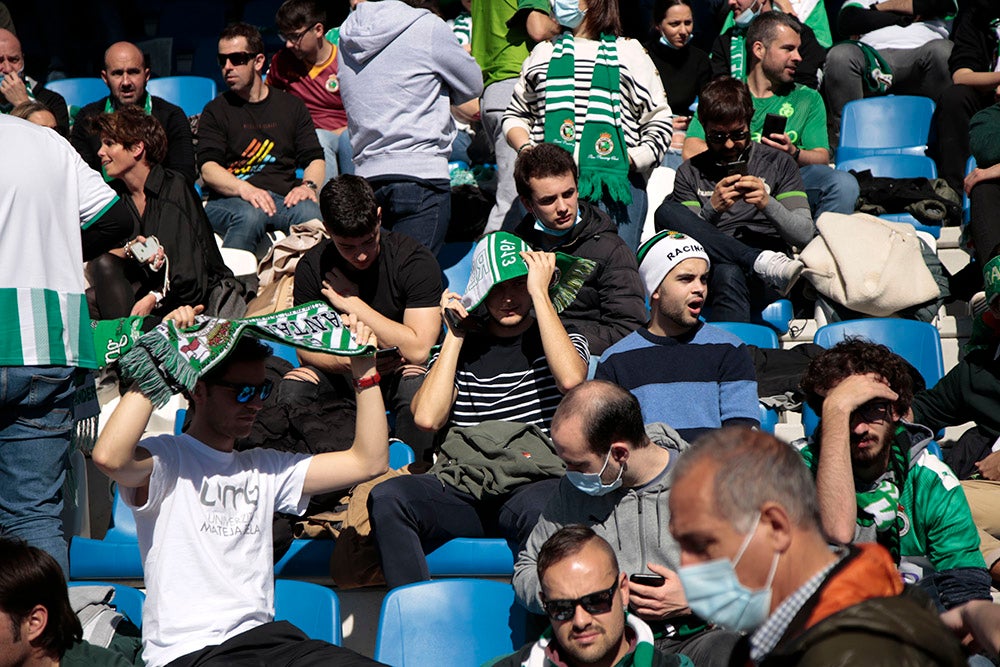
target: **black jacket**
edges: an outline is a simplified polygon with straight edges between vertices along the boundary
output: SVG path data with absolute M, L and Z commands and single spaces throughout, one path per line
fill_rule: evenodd
M 45 105 L 52 113 L 55 117 L 59 132 L 64 136 L 68 136 L 69 132 L 69 119 L 67 103 L 63 97 L 57 92 L 37 86 L 32 86 L 31 93 L 35 100 Z M 4 96 L 0 93 L 0 109 L 4 113 L 8 113 L 13 108 Z
M 163 126 L 167 140 L 167 153 L 162 163 L 164 167 L 180 172 L 191 183 L 195 183 L 196 177 L 193 138 L 189 121 L 182 109 L 161 98 L 152 96 L 152 114 Z M 70 137 L 70 142 L 88 165 L 97 171 L 101 171 L 101 161 L 98 155 L 100 144 L 100 137 L 92 127 L 92 120 L 105 112 L 108 97 L 84 106 L 78 113 Z
M 543 247 L 544 234 L 534 228 L 534 217 L 529 215 L 514 229 L 516 234 L 534 248 L 561 252 L 597 261 L 597 267 L 584 284 L 574 301 L 559 315 L 567 331 L 579 333 L 587 337 L 592 355 L 601 355 L 605 349 L 633 331 L 645 325 L 648 317 L 644 299 L 644 290 L 638 271 L 635 254 L 618 235 L 614 224 L 607 215 L 588 202 L 579 201 L 581 220 L 555 247 Z
M 795 77 L 795 82 L 815 89 L 819 87 L 819 80 L 817 74 L 824 64 L 826 56 L 826 49 L 818 42 L 813 31 L 809 26 L 801 24 L 801 44 L 799 52 L 802 59 L 798 66 Z M 731 28 L 716 39 L 711 55 L 711 60 L 713 76 L 717 77 L 730 74 L 730 63 L 731 43 L 735 28 Z M 745 71 L 749 73 L 750 67 L 749 57 L 745 61 Z

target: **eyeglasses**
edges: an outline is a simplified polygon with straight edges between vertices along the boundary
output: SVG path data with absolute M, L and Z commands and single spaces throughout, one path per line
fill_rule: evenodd
M 558 621 L 567 621 L 573 618 L 577 606 L 582 606 L 587 613 L 596 615 L 611 612 L 614 596 L 619 584 L 618 577 L 609 589 L 589 594 L 576 599 L 548 600 L 542 600 L 543 609 L 551 619 Z
M 711 132 L 706 134 L 706 140 L 708 143 L 719 144 L 723 144 L 728 139 L 735 143 L 747 140 L 749 138 L 750 134 L 749 130 L 744 129 L 742 130 L 735 130 L 727 133 L 721 131 Z
M 892 404 L 886 400 L 877 399 L 868 402 L 855 409 L 852 415 L 858 418 L 861 422 L 871 423 L 883 421 L 888 421 L 892 415 Z
M 256 395 L 263 401 L 269 397 L 273 389 L 273 381 L 267 380 L 259 386 L 250 384 L 234 383 L 219 380 L 211 383 L 215 385 L 236 390 L 235 400 L 241 404 L 245 404 L 253 400 Z
M 314 25 L 293 33 L 287 34 L 279 33 L 280 39 L 285 42 L 297 45 L 304 35 L 313 29 L 316 26 Z
M 224 54 L 221 53 L 217 55 L 218 62 L 220 67 L 224 67 L 227 61 L 229 61 L 235 66 L 241 66 L 245 65 L 256 57 L 257 54 L 246 52 L 236 52 Z

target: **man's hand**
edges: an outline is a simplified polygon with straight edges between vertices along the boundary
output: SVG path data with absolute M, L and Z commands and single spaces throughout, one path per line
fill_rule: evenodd
M 377 337 L 371 329 L 351 313 L 344 318 L 345 322 L 359 345 L 370 345 L 377 350 L 378 344 Z M 374 375 L 376 367 L 374 349 L 369 353 L 364 355 L 351 357 L 351 366 L 353 377 L 360 378 L 365 376 Z
M 898 394 L 892 390 L 882 376 L 872 373 L 861 375 L 850 375 L 829 392 L 824 399 L 822 412 L 824 420 L 830 416 L 849 417 L 859 407 L 872 400 L 879 399 L 894 401 L 898 400 Z
M 269 216 L 273 216 L 276 212 L 276 207 L 273 199 L 268 191 L 256 187 L 245 181 L 241 181 L 239 189 L 239 196 L 244 200 L 250 203 L 256 208 L 264 212 Z
M 540 298 L 548 299 L 548 291 L 556 268 L 555 257 L 554 253 L 549 253 L 537 251 L 522 251 L 520 255 L 527 265 L 528 269 L 527 284 L 527 290 L 533 301 Z
M 748 175 L 743 175 L 736 184 L 736 187 L 742 194 L 743 199 L 748 203 L 754 206 L 759 210 L 763 210 L 767 205 L 770 199 L 769 195 L 762 180 L 756 176 Z
M 651 563 L 646 563 L 649 570 L 664 577 L 666 582 L 661 586 L 650 586 L 629 582 L 629 606 L 638 615 L 646 621 L 658 621 L 673 616 L 690 613 L 679 577 L 669 568 Z
M 286 195 L 284 199 L 284 205 L 289 208 L 293 207 L 301 201 L 310 200 L 318 203 L 317 193 L 312 189 L 303 183 L 291 189 Z
M 442 318 L 452 336 L 462 339 L 466 333 L 462 323 L 469 317 L 469 313 L 461 302 L 461 295 L 451 291 L 445 290 L 442 295 L 440 305 Z
M 130 313 L 131 316 L 145 316 L 151 314 L 157 303 L 154 295 L 150 293 L 137 300 L 133 306 Z
M 5 75 L 0 83 L 0 91 L 10 104 L 14 106 L 26 102 L 30 101 L 26 85 L 18 73 L 12 72 Z
M 743 193 L 735 185 L 741 180 L 742 176 L 738 174 L 723 177 L 716 185 L 710 200 L 711 205 L 716 212 L 721 213 L 727 211 L 739 200 L 743 198 Z
M 790 155 L 794 155 L 796 148 L 787 134 L 781 133 L 774 133 L 768 136 L 762 136 L 760 142 L 765 145 L 775 148 Z
M 194 306 L 181 306 L 168 313 L 163 319 L 164 322 L 173 321 L 179 329 L 185 329 L 194 325 L 196 316 L 201 314 L 205 310 L 205 306 L 200 305 Z
M 1000 452 L 994 452 L 974 464 L 983 479 L 994 481 L 1000 481 Z
M 348 279 L 344 273 L 338 269 L 334 268 L 326 273 L 321 292 L 327 299 L 332 307 L 342 313 L 350 312 L 349 299 L 358 296 L 358 287 L 355 283 Z

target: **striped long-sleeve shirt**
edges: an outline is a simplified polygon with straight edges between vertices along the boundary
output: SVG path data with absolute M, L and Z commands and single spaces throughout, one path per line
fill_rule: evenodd
M 660 163 L 671 142 L 672 130 L 672 115 L 659 77 L 653 63 L 639 41 L 619 37 L 616 42 L 620 71 L 621 119 L 628 154 L 638 171 L 647 173 Z M 504 115 L 502 128 L 505 135 L 514 127 L 520 127 L 528 131 L 532 141 L 540 144 L 544 139 L 545 96 L 548 66 L 553 50 L 552 42 L 543 42 L 536 46 L 524 63 L 510 103 Z M 590 91 L 590 84 L 600 41 L 574 38 L 575 113 L 578 118 L 585 118 Z M 578 123 L 576 141 L 580 140 L 583 128 Z

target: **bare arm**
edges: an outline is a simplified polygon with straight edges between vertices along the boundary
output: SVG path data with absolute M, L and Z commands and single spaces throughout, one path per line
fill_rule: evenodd
M 791 142 L 791 138 L 786 134 L 783 133 L 779 134 L 773 134 L 768 137 L 761 137 L 761 143 L 785 152 L 795 159 L 798 166 L 813 164 L 829 164 L 830 160 L 830 154 L 827 149 L 819 147 L 801 151 Z
M 530 12 L 526 19 L 526 27 L 529 37 L 536 42 L 540 42 L 548 40 L 556 36 L 560 33 L 560 26 L 552 17 L 545 13 L 536 10 Z
M 437 358 L 426 375 L 421 386 L 412 399 L 411 405 L 414 421 L 418 428 L 429 431 L 439 430 L 448 422 L 457 393 L 455 378 L 459 357 L 464 341 L 464 331 L 456 330 L 449 324 L 445 338 Z M 462 320 L 468 317 L 468 313 L 460 302 L 461 295 L 446 290 L 442 295 L 441 306 L 442 317 L 445 310 L 454 310 Z
M 879 2 L 875 7 L 877 10 L 885 12 L 892 12 L 909 15 L 913 15 L 913 0 L 884 0 L 883 2 Z
M 976 72 L 969 68 L 960 68 L 953 73 L 953 83 L 957 85 L 964 85 L 985 90 L 991 90 L 996 88 L 1000 83 L 1000 72 Z
M 513 127 L 507 132 L 506 137 L 508 144 L 516 151 L 527 144 L 530 146 L 530 136 L 528 131 L 522 127 L 518 126 L 517 127 Z
M 707 144 L 704 139 L 688 135 L 685 138 L 682 150 L 682 159 L 687 160 L 707 150 Z
M 452 113 L 457 119 L 468 124 L 480 119 L 480 109 L 479 98 L 474 98 L 466 102 L 458 105 L 451 106 Z
M 527 286 L 533 305 L 547 362 L 560 392 L 564 394 L 586 379 L 587 364 L 580 356 L 568 335 L 549 297 L 548 287 L 555 269 L 555 255 L 551 253 L 530 251 L 520 253 L 529 269 Z
M 152 403 L 134 384 L 121 399 L 101 433 L 98 439 L 92 455 L 95 465 L 110 478 L 123 487 L 142 489 L 147 488 L 153 468 L 153 460 L 148 451 L 137 446 L 143 434 L 154 409 Z

